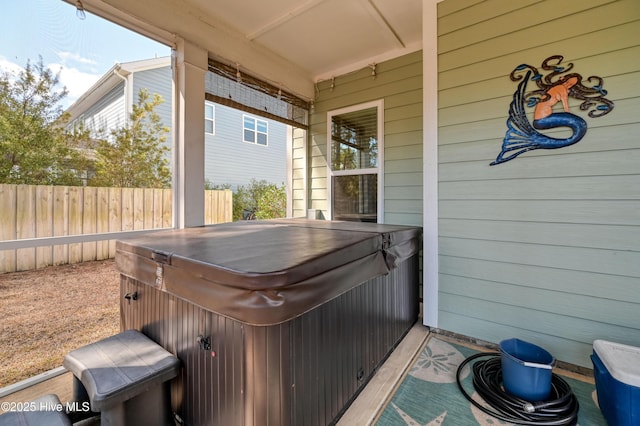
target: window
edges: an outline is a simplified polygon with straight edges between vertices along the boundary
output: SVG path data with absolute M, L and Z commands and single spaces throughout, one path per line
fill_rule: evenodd
M 328 132 L 330 139 L 328 169 L 330 180 L 329 195 L 332 219 L 382 223 L 382 136 L 382 121 L 383 101 L 377 101 L 369 103 L 334 111 L 328 112 Z
M 243 134 L 244 134 L 243 138 L 245 142 L 254 143 L 254 144 L 266 146 L 268 138 L 268 125 L 267 121 L 258 119 L 245 115 L 243 117 Z
M 205 102 L 205 133 L 213 135 L 215 134 L 215 105 L 209 102 Z

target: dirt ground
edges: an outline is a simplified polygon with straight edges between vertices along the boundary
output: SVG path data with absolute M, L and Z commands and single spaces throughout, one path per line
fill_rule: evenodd
M 119 276 L 113 260 L 50 267 L 34 271 L 0 274 L 0 388 L 62 365 L 63 356 L 71 350 L 119 331 Z

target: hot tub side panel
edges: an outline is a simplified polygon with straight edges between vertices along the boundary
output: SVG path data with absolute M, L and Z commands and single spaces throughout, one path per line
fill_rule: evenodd
M 207 310 L 123 274 L 121 281 L 121 326 L 123 330 L 134 328 L 140 330 L 178 357 L 183 365 L 181 373 L 172 385 L 172 408 L 188 425 L 326 425 L 335 421 L 417 319 L 418 315 L 418 256 L 414 255 L 401 263 L 388 274 L 374 278 L 298 317 L 280 324 L 269 326 L 248 325 Z M 124 297 L 136 293 L 136 300 Z M 210 349 L 206 344 L 206 338 L 210 339 Z
M 336 421 L 408 331 L 418 318 L 418 257 L 414 256 L 403 262 L 387 275 L 377 277 L 366 282 L 337 298 L 291 321 L 291 344 L 295 354 L 292 360 L 292 372 L 295 391 L 292 395 L 293 405 L 291 425 L 327 425 Z
M 180 359 L 182 366 L 180 373 L 171 385 L 171 399 L 172 411 L 182 418 L 185 425 L 244 425 L 244 392 L 245 370 L 243 366 L 245 333 L 243 324 L 203 309 L 189 302 L 123 275 L 121 279 L 121 330 L 136 329 L 141 331 Z M 137 300 L 125 299 L 125 295 L 135 294 Z M 210 346 L 205 345 L 208 337 Z

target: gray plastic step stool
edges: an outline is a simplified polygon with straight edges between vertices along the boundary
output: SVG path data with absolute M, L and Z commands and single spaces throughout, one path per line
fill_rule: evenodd
M 64 407 L 56 395 L 49 394 L 27 403 L 25 409 L 21 411 L 12 411 L 0 415 L 0 426 L 71 426 L 72 424 L 65 412 Z
M 159 425 L 172 424 L 168 381 L 177 376 L 181 365 L 177 358 L 143 334 L 135 330 L 129 330 L 72 351 L 65 356 L 63 366 L 74 374 L 74 391 L 76 400 L 87 400 L 81 396 L 84 392 L 90 402 L 92 411 L 101 413 L 101 425 Z

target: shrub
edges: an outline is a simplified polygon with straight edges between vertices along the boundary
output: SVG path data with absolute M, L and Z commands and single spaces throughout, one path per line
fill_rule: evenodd
M 284 183 L 280 186 L 270 183 L 265 180 L 258 181 L 253 178 L 248 186 L 239 186 L 234 194 L 233 202 L 234 220 L 244 220 L 247 211 L 253 211 L 256 219 L 264 219 L 281 218 L 286 216 L 286 193 Z
M 233 221 L 245 220 L 249 212 L 253 212 L 256 219 L 267 219 L 282 218 L 286 216 L 286 188 L 284 184 L 278 185 L 261 180 L 252 179 L 248 185 L 240 185 L 233 194 Z M 209 181 L 205 181 L 205 189 L 229 189 L 230 185 L 226 184 L 222 185 L 214 185 Z

